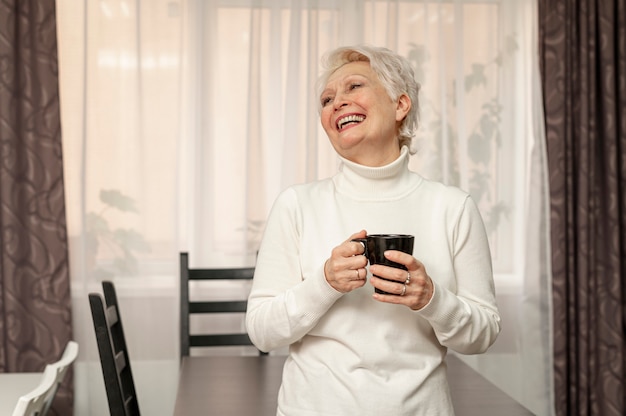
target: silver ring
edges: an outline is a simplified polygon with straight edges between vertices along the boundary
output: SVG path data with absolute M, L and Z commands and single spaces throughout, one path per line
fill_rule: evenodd
M 358 269 L 355 269 L 357 277 L 357 280 L 360 280 L 360 276 L 359 271 Z
M 403 287 L 402 291 L 400 295 L 400 296 L 404 296 L 406 292 L 406 288 L 407 288 L 406 284 L 404 284 Z
M 407 277 L 404 283 L 406 285 L 408 285 L 410 283 L 411 275 L 410 277 L 410 272 L 407 272 Z

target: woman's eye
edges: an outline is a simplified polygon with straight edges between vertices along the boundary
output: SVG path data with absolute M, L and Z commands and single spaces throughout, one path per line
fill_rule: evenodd
M 361 86 L 363 84 L 357 83 L 351 83 L 349 89 L 352 90 L 353 90 Z
M 325 97 L 321 99 L 321 105 L 324 106 L 328 105 L 332 100 L 332 98 L 330 97 Z

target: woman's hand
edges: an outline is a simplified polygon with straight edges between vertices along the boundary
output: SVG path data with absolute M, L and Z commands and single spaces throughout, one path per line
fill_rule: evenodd
M 427 305 L 433 295 L 433 284 L 425 269 L 424 265 L 411 255 L 400 251 L 390 250 L 385 253 L 385 257 L 394 262 L 404 265 L 409 271 L 382 265 L 370 265 L 370 271 L 373 275 L 369 282 L 375 287 L 390 294 L 374 294 L 374 299 L 382 302 L 405 305 L 414 310 L 418 310 Z
M 367 264 L 367 258 L 363 255 L 364 251 L 363 244 L 351 240 L 358 238 L 365 238 L 367 234 L 365 230 L 354 234 L 340 245 L 336 247 L 332 250 L 331 257 L 325 262 L 324 271 L 326 279 L 331 286 L 339 292 L 346 293 L 361 287 L 365 285 L 367 272 L 365 268 Z

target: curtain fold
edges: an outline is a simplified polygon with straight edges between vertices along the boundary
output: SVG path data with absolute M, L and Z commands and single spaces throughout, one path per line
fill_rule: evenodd
M 60 358 L 68 341 L 72 338 L 68 249 L 65 211 L 57 56 L 55 2 L 51 0 L 15 1 L 0 2 L 0 132 L 0 243 L 0 372 L 27 372 L 42 371 L 46 364 L 56 361 Z M 52 413 L 62 415 L 72 414 L 73 408 L 72 372 L 68 372 L 54 403 Z
M 192 266 L 253 265 L 267 215 L 277 194 L 290 185 L 334 175 L 338 159 L 319 122 L 315 85 L 323 52 L 343 45 L 365 43 L 392 48 L 409 59 L 422 86 L 420 100 L 421 122 L 410 167 L 428 177 L 461 187 L 473 195 L 485 219 L 492 247 L 498 300 L 503 316 L 503 333 L 488 354 L 463 359 L 536 414 L 550 414 L 549 289 L 548 263 L 533 268 L 533 260 L 546 261 L 540 241 L 545 235 L 545 153 L 532 112 L 542 101 L 530 95 L 536 54 L 534 0 L 507 2 L 457 0 L 449 2 L 427 1 L 324 0 L 319 2 L 252 0 L 155 0 L 145 1 L 111 0 L 91 1 L 58 0 L 59 32 L 68 222 L 73 281 L 74 330 L 86 347 L 79 363 L 80 415 L 99 414 L 105 401 L 91 321 L 86 304 L 88 291 L 99 291 L 99 280 L 106 278 L 116 281 L 142 413 L 167 412 L 173 405 L 178 354 L 178 251 L 189 251 Z M 158 388 L 153 382 L 157 368 L 164 384 Z
M 539 0 L 541 66 L 550 177 L 550 198 L 553 277 L 555 404 L 558 415 L 622 415 L 626 413 L 626 314 L 626 226 L 624 219 L 626 204 L 626 3 L 622 0 L 601 2 L 585 1 L 574 3 L 558 0 Z

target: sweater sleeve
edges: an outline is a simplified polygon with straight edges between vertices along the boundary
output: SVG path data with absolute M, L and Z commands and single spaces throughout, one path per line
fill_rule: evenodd
M 418 312 L 430 322 L 440 343 L 457 352 L 464 354 L 475 354 L 484 352 L 495 342 L 500 330 L 500 317 L 496 303 L 491 258 L 486 232 L 481 216 L 473 200 L 468 196 L 465 201 L 452 234 L 453 256 L 453 264 L 456 286 L 456 291 L 437 284 L 437 276 L 432 276 L 435 287 L 434 294 L 429 303 Z
M 259 252 L 251 292 L 249 296 L 246 323 L 248 334 L 255 345 L 262 351 L 268 351 L 286 346 L 297 341 L 310 331 L 327 311 L 343 295 L 328 284 L 325 278 L 322 263 L 317 271 L 305 279 L 302 274 L 299 258 L 299 254 L 302 249 L 300 236 L 301 226 L 301 217 L 296 192 L 289 188 L 278 197 L 270 213 Z

